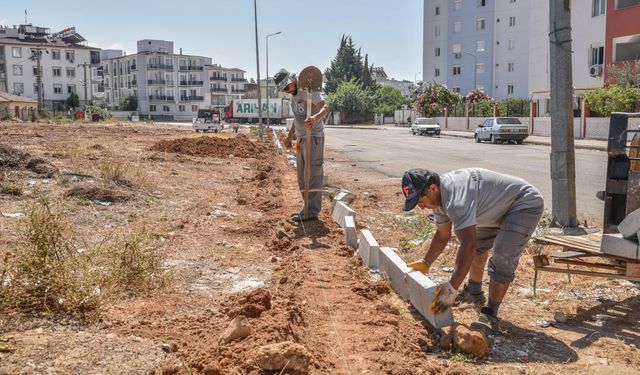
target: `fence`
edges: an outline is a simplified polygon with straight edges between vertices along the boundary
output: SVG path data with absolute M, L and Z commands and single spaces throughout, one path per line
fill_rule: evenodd
M 2 107 L 4 108 L 0 108 L 0 119 L 17 118 L 23 121 L 30 121 L 36 117 L 36 109 L 24 107 L 17 110 L 6 107 Z

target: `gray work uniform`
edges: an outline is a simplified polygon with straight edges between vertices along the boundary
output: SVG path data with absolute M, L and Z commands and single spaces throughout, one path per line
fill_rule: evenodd
M 437 226 L 452 222 L 454 231 L 476 225 L 477 254 L 481 254 L 492 248 L 495 249 L 488 263 L 488 273 L 491 278 L 500 283 L 507 283 L 513 281 L 521 253 L 536 228 L 544 209 L 543 197 L 538 190 L 523 179 L 479 168 L 466 168 L 443 174 L 440 178 L 440 188 L 443 207 L 433 210 Z
M 308 212 L 310 218 L 317 217 L 321 209 L 322 201 L 323 177 L 323 157 L 325 137 L 323 124 L 321 120 L 311 128 L 310 153 L 310 174 L 309 193 Z M 297 179 L 300 190 L 304 200 L 305 183 L 304 179 L 305 175 L 306 145 L 306 127 L 304 122 L 307 117 L 307 92 L 299 89 L 296 95 L 292 95 L 291 108 L 294 115 L 294 124 L 296 136 L 300 143 L 300 147 L 301 151 L 297 154 Z M 324 100 L 320 92 L 311 93 L 313 109 L 311 114 L 314 115 L 318 112 L 315 107 L 320 102 Z M 304 213 L 304 206 L 300 213 Z

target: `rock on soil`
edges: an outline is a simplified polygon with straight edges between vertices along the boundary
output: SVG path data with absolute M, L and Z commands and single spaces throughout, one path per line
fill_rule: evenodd
M 222 334 L 219 339 L 219 344 L 224 344 L 228 343 L 237 339 L 242 339 L 248 337 L 252 332 L 252 328 L 246 317 L 241 315 L 234 318 L 229 325 Z
M 205 375 L 221 375 L 222 373 L 220 367 L 216 364 L 214 365 L 210 365 L 204 368 L 203 373 Z
M 149 149 L 153 151 L 169 152 L 187 155 L 198 156 L 205 156 L 221 158 L 226 158 L 230 155 L 241 158 L 257 158 L 264 154 L 267 150 L 265 146 L 252 142 L 245 134 L 241 134 L 232 138 L 221 138 L 204 136 L 195 138 L 183 138 L 172 140 L 164 140 L 157 143 Z
M 489 347 L 489 342 L 485 334 L 479 331 L 473 331 L 463 325 L 459 325 L 453 328 L 453 342 L 456 348 L 461 351 L 467 353 L 474 355 L 478 359 L 482 358 L 488 351 Z
M 259 318 L 263 312 L 271 309 L 271 293 L 266 289 L 257 289 L 246 294 L 236 302 L 231 303 L 239 307 L 232 308 L 227 315 L 233 317 L 239 315 L 243 315 L 252 318 Z
M 306 372 L 310 362 L 310 355 L 305 346 L 289 341 L 279 343 L 266 345 L 259 348 L 256 353 L 254 360 L 258 367 L 263 370 L 279 370 L 283 369 Z

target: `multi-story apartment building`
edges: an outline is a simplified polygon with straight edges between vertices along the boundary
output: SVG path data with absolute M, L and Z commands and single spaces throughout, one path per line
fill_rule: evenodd
M 582 106 L 582 95 L 586 91 L 602 87 L 604 83 L 603 74 L 603 68 L 605 52 L 605 40 L 606 16 L 607 10 L 605 0 L 572 1 L 571 15 L 572 39 L 571 43 L 572 55 L 572 74 L 575 98 L 574 107 L 577 116 Z M 530 56 L 528 69 L 530 98 L 537 104 L 537 114 L 543 116 L 549 114 L 550 98 L 550 44 L 548 35 L 551 31 L 549 16 L 549 3 L 545 1 L 540 1 L 530 8 L 530 33 L 529 37 L 530 49 Z
M 607 12 L 606 19 L 606 24 L 604 68 L 605 79 L 608 80 L 608 69 L 609 64 L 619 65 L 625 62 L 629 62 L 639 67 L 638 62 L 640 59 L 640 0 L 600 0 L 604 3 L 606 1 Z
M 215 64 L 206 66 L 208 77 L 208 85 L 211 99 L 210 102 L 211 106 L 219 108 L 226 108 L 232 100 L 236 100 L 242 98 L 247 92 L 246 86 L 247 81 L 244 77 L 245 71 L 237 68 L 227 68 L 223 67 L 218 64 Z
M 138 111 L 140 115 L 156 119 L 175 120 L 189 120 L 197 114 L 198 109 L 209 107 L 208 73 L 204 67 L 212 63 L 211 58 L 200 56 L 182 54 L 181 48 L 179 54 L 175 54 L 173 48 L 173 42 L 169 41 L 144 39 L 137 42 L 137 54 L 127 55 L 118 50 L 103 51 L 103 68 L 105 92 L 105 101 L 112 108 L 117 108 L 129 96 L 136 96 L 138 103 Z
M 28 97 L 37 100 L 39 88 L 37 84 L 38 71 L 37 66 L 38 54 L 42 76 L 43 102 L 44 107 L 52 109 L 61 109 L 65 107 L 65 102 L 71 93 L 77 93 L 81 103 L 102 99 L 102 78 L 97 67 L 100 62 L 100 49 L 87 46 L 86 41 L 73 27 L 52 34 L 48 28 L 34 26 L 29 24 L 10 27 L 0 26 L 0 91 Z
M 528 24 L 529 0 L 451 0 L 424 0 L 424 18 L 423 81 L 443 83 L 453 90 L 465 95 L 475 87 L 494 97 L 500 98 L 513 97 L 526 97 L 528 93 L 527 73 L 529 28 Z
M 409 98 L 415 89 L 415 83 L 407 80 L 400 81 L 393 78 L 388 77 L 383 67 L 373 67 L 372 72 L 372 78 L 380 85 L 394 88 L 400 91 L 405 98 Z

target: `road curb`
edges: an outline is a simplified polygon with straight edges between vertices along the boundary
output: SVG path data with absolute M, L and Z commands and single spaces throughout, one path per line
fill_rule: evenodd
M 360 126 L 334 125 L 325 125 L 325 129 L 348 129 L 369 130 L 386 130 L 385 128 L 366 126 Z
M 574 148 L 577 149 L 594 150 L 601 151 L 605 151 L 607 150 L 606 146 L 588 145 L 574 144 Z M 464 138 L 473 139 L 474 137 L 469 135 L 453 134 L 443 131 L 442 134 L 444 136 L 460 138 Z M 550 146 L 551 144 L 550 142 L 542 141 L 531 140 L 527 139 L 525 142 L 528 144 L 539 145 Z

